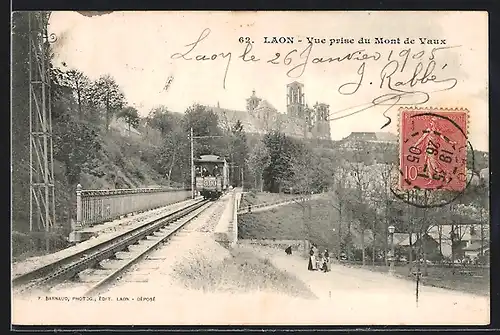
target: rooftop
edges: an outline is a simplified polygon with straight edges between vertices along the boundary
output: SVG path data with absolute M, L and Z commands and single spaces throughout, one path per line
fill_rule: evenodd
M 478 242 L 475 242 L 471 243 L 468 247 L 461 249 L 464 251 L 476 251 L 481 250 L 481 244 L 479 240 Z M 489 250 L 489 246 L 487 243 L 483 243 L 483 251 L 485 251 Z
M 261 109 L 266 108 L 271 109 L 276 111 L 276 109 L 271 103 L 264 99 L 265 100 L 261 100 L 256 109 Z
M 199 159 L 194 159 L 195 162 L 224 162 L 225 160 L 226 159 L 219 157 L 221 156 L 213 155 L 201 155 Z
M 344 140 L 369 141 L 370 142 L 396 142 L 398 141 L 398 137 L 394 134 L 389 132 L 353 132 L 348 136 L 343 139 Z

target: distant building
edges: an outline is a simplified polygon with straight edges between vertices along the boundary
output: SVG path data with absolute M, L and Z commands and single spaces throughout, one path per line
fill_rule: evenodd
M 352 132 L 351 134 L 339 141 L 341 146 L 346 148 L 353 147 L 360 143 L 364 143 L 397 144 L 398 142 L 398 138 L 395 134 L 387 132 Z
M 233 125 L 238 120 L 242 123 L 246 132 L 264 134 L 270 131 L 278 131 L 293 137 L 305 138 L 330 139 L 329 105 L 317 102 L 311 109 L 305 102 L 304 85 L 296 81 L 287 85 L 287 109 L 286 113 L 281 113 L 268 101 L 257 96 L 254 90 L 246 102 L 246 111 L 241 111 L 222 108 L 220 106 L 214 107 L 207 106 L 219 117 L 219 122 L 225 127 Z
M 488 256 L 489 256 L 490 247 L 489 242 L 485 241 L 483 241 L 483 245 L 481 247 L 481 241 L 477 241 L 472 243 L 468 246 L 462 249 L 464 253 L 465 257 L 469 257 L 469 258 L 473 259 L 480 256 L 481 254 L 481 250 L 483 251 L 483 255 Z
M 489 168 L 485 168 L 481 170 L 480 169 L 479 175 L 481 180 L 482 179 L 485 183 L 489 183 Z
M 481 228 L 481 224 L 471 224 L 469 225 L 456 225 L 454 241 L 455 257 L 458 259 L 467 256 L 473 257 L 480 253 L 481 247 L 481 238 L 483 241 L 483 252 L 489 251 L 489 234 L 487 224 L 483 224 L 483 237 L 480 232 Z M 445 257 L 450 258 L 452 255 L 451 237 L 452 227 L 449 223 L 441 226 L 434 226 L 425 234 L 427 241 L 433 242 L 426 246 L 427 251 L 432 252 L 439 251 Z M 394 233 L 394 245 L 408 249 L 412 244 L 415 249 L 419 244 L 416 233 L 411 233 L 411 245 L 409 233 Z

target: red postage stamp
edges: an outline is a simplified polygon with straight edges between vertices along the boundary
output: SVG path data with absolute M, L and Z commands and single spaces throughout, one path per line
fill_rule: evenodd
M 416 189 L 443 189 L 457 191 L 462 191 L 466 187 L 467 137 L 467 131 L 468 111 L 464 109 L 414 108 L 400 108 L 400 186 L 403 190 Z

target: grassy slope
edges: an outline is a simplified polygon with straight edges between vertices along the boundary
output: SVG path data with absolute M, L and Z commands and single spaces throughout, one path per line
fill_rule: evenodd
M 300 240 L 304 239 L 304 232 L 303 209 L 299 204 L 290 204 L 274 208 L 268 211 L 259 212 L 251 214 L 240 215 L 238 219 L 238 230 L 239 238 L 244 239 L 291 239 Z M 337 249 L 338 241 L 339 218 L 336 210 L 332 208 L 329 201 L 325 199 L 311 200 L 311 218 L 306 221 L 307 235 L 307 239 L 316 244 L 321 248 Z M 354 244 L 359 246 L 361 239 L 353 224 L 351 228 Z M 345 234 L 347 228 L 344 222 L 342 225 L 343 235 Z M 332 231 L 335 227 L 335 233 Z
M 174 267 L 174 271 L 177 281 L 185 287 L 209 292 L 223 291 L 237 293 L 235 292 L 264 291 L 272 291 L 290 295 L 294 297 L 313 298 L 315 297 L 306 285 L 294 276 L 289 273 L 276 268 L 269 260 L 258 255 L 251 250 L 243 247 L 238 247 L 230 251 L 230 256 L 222 261 L 215 261 L 211 258 L 207 257 L 202 253 L 198 253 L 196 259 L 192 262 L 183 262 L 177 263 Z
M 141 159 L 141 151 L 148 150 L 149 146 L 140 139 L 124 137 L 114 131 L 100 136 L 102 151 L 98 159 L 97 168 L 91 171 L 83 172 L 80 177 L 80 182 L 84 189 L 131 188 L 165 184 L 165 180 L 153 170 L 149 163 Z M 57 224 L 61 226 L 54 237 L 52 243 L 54 251 L 67 246 L 64 238 L 70 231 L 70 220 L 75 217 L 76 203 L 76 190 L 68 184 L 65 174 L 65 165 L 54 160 L 54 170 L 56 201 L 56 212 Z M 27 234 L 16 230 L 16 227 L 28 227 L 28 211 L 14 206 L 13 211 L 13 257 L 17 260 L 33 256 L 44 254 L 45 250 L 38 250 Z M 19 180 L 13 184 L 13 192 L 29 192 L 29 171 L 26 165 L 20 165 Z
M 118 188 L 128 188 L 145 187 L 165 183 L 162 177 L 152 169 L 149 163 L 141 159 L 141 152 L 149 149 L 149 146 L 140 139 L 124 137 L 114 131 L 103 136 L 101 140 L 103 147 L 102 153 L 99 159 L 99 167 L 90 173 L 83 173 L 81 182 L 84 189 Z
M 272 203 L 292 199 L 297 197 L 297 195 L 288 194 L 280 193 L 256 192 L 248 192 L 243 195 L 240 205 L 240 208 L 245 208 L 249 205 L 257 205 L 267 203 Z

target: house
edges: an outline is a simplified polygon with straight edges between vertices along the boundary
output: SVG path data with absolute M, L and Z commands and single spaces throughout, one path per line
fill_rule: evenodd
M 480 231 L 482 226 L 478 224 L 464 225 L 443 225 L 430 227 L 426 235 L 426 242 L 425 246 L 428 255 L 435 253 L 440 254 L 444 257 L 451 258 L 453 249 L 455 258 L 462 258 L 468 255 L 472 258 L 480 253 L 481 237 Z M 408 233 L 394 233 L 394 244 L 406 251 L 410 246 L 410 237 Z M 487 244 L 489 240 L 489 235 L 485 225 L 483 225 L 483 236 L 484 252 L 490 247 Z M 416 233 L 412 233 L 411 241 L 413 245 L 414 250 L 418 249 L 419 243 Z M 452 238 L 451 240 L 452 227 L 454 230 L 454 246 L 452 250 Z
M 394 242 L 395 246 L 408 247 L 416 241 L 417 239 L 417 234 L 413 233 L 411 233 L 411 244 L 410 243 L 410 234 L 408 233 L 394 233 Z
M 484 243 L 487 241 L 483 241 L 483 244 L 482 249 L 481 247 L 481 241 L 476 241 L 461 250 L 464 252 L 465 257 L 470 257 L 468 258 L 474 259 L 480 256 L 481 253 L 481 248 L 483 252 L 484 255 L 490 254 L 489 253 L 490 248 L 489 243 Z
M 433 237 L 428 234 L 425 234 L 419 239 L 416 233 L 411 233 L 411 241 L 410 238 L 410 233 L 394 233 L 394 242 L 396 250 L 396 255 L 399 253 L 405 254 L 409 253 L 411 247 L 413 247 L 412 258 L 415 258 L 418 251 L 421 246 L 424 248 L 428 259 L 440 258 L 439 244 Z M 425 243 L 421 242 L 425 241 Z

